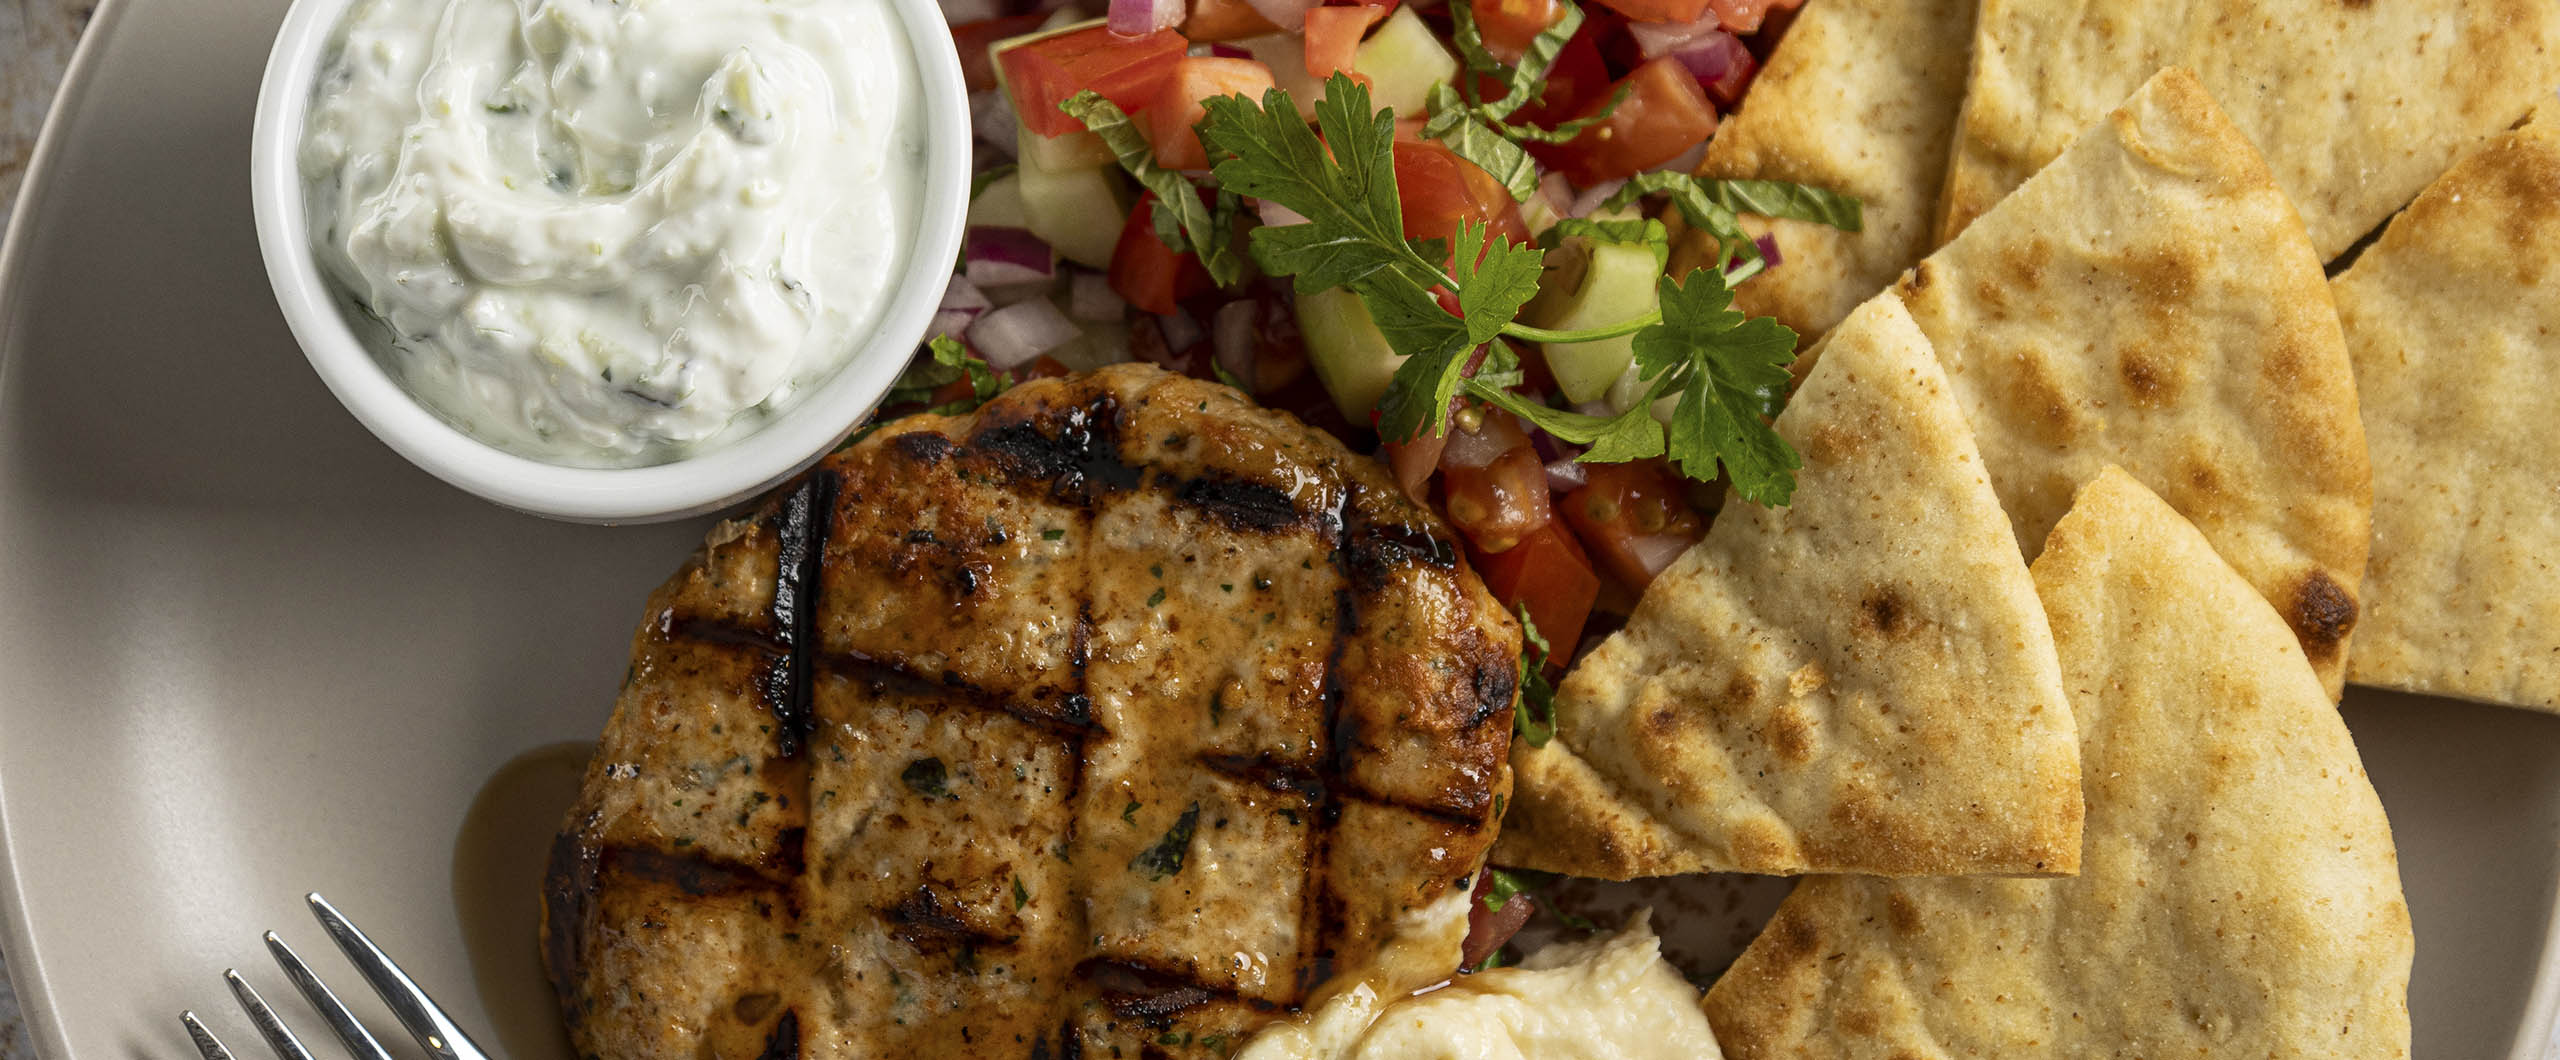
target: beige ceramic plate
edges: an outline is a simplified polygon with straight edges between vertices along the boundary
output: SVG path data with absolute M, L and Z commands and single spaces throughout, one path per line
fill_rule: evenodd
M 242 1045 L 250 1044 L 215 975 L 235 963 L 278 994 L 256 936 L 273 926 L 344 979 L 297 898 L 319 888 L 363 923 L 490 1045 L 520 1060 L 563 1054 L 534 967 L 530 901 L 543 840 L 566 794 L 578 742 L 601 727 L 645 593 L 681 560 L 700 524 L 617 530 L 574 527 L 511 515 L 431 480 L 374 441 L 330 399 L 289 341 L 261 276 L 247 205 L 250 106 L 280 0 L 109 0 L 90 31 L 45 138 L 0 270 L 0 817 L 7 869 L 0 882 L 10 963 L 47 1060 L 169 1060 L 190 1054 L 174 1014 L 195 1006 Z M 2560 847 L 2560 718 L 2358 693 L 2348 712 L 2394 822 L 2420 941 L 2413 1006 L 2421 1058 L 2543 1058 L 2554 999 L 2548 941 Z M 1767 889 L 1695 880 L 1672 903 L 1686 952 L 1711 967 L 1745 938 Z

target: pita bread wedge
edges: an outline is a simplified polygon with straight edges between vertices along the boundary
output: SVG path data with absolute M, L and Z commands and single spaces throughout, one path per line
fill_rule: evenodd
M 1773 235 L 1783 263 L 1739 286 L 1735 306 L 1754 316 L 1773 316 L 1811 343 L 1935 246 L 1935 212 L 1947 165 L 1948 146 L 1965 83 L 1976 0 L 1823 0 L 1804 7 L 1752 86 L 1744 106 L 1718 129 L 1698 174 L 1709 178 L 1786 180 L 1856 195 L 1863 201 L 1862 231 L 1851 233 L 1807 222 L 1746 216 L 1746 230 Z M 1692 232 L 1675 246 L 1674 275 L 1713 261 L 1715 241 Z
M 2340 688 L 2369 534 L 2369 474 L 2353 379 L 2326 278 L 2293 210 L 2247 143 L 2193 77 L 2173 68 L 2157 76 L 1956 240 L 1914 267 L 1895 287 L 1943 362 L 2022 545 L 2033 556 L 2079 486 L 2107 464 L 2123 466 L 2200 528 L 2222 554 L 2286 616 L 2333 695 Z
M 2429 188 L 2333 286 L 2363 395 L 2363 415 L 2374 458 L 2374 544 L 2351 678 L 2359 682 L 2560 712 L 2560 452 L 2552 433 L 2560 424 L 2560 183 L 2560 126 L 2547 116 L 2492 141 Z
M 1494 859 L 1501 863 L 1616 879 L 1697 871 L 2056 874 L 2077 868 L 2080 809 L 2075 745 L 2051 644 L 2025 568 L 1940 369 L 1900 304 L 1886 295 L 1859 310 L 1835 332 L 1775 427 L 1805 459 L 1791 505 L 1777 510 L 1738 504 L 1648 589 L 1627 626 L 1581 661 L 1559 689 L 1557 736 L 1542 749 L 1514 741 L 1515 791 Z
M 1734 1060 L 1861 1058 L 2124 1057 L 2405 1058 L 2410 1044 L 2405 992 L 2414 947 L 2387 820 L 2343 724 L 2282 621 L 2188 524 L 2130 477 L 2111 470 L 2089 485 L 2034 568 L 2077 714 L 2087 795 L 2086 846 L 2079 877 L 2062 880 L 1812 878 L 1800 883 L 1759 938 L 1710 990 L 1704 1003 L 1719 1039 Z
M 2084 0 L 1981 0 L 1970 76 L 1946 184 L 1940 239 L 1957 233 L 2071 144 L 2082 129 L 2165 65 L 2192 69 L 2267 160 L 2277 182 L 2299 207 L 2321 259 L 2332 259 L 2369 232 L 2469 149 L 2508 127 L 2560 85 L 2560 5 L 2546 0 L 2181 0 L 2165 3 L 2089 3 Z

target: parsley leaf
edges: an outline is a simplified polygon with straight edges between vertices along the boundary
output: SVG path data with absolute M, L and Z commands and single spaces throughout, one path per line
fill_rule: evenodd
M 1158 235 L 1173 249 L 1195 251 L 1213 280 L 1223 287 L 1240 281 L 1243 264 L 1232 248 L 1232 210 L 1228 211 L 1225 224 L 1201 201 L 1198 189 L 1186 177 L 1155 164 L 1153 147 L 1115 104 L 1089 88 L 1061 102 L 1058 109 L 1079 120 L 1112 150 L 1123 168 L 1157 198 Z M 1178 223 L 1180 241 L 1167 237 L 1165 219 L 1169 213 Z
M 1519 662 L 1519 695 L 1515 710 L 1515 730 L 1532 748 L 1543 748 L 1555 733 L 1555 688 L 1544 675 L 1544 668 L 1550 657 L 1550 645 L 1537 629 L 1524 603 L 1516 609 L 1523 634 L 1523 647 Z M 1488 902 L 1490 908 L 1498 911 L 1508 894 L 1502 892 L 1503 880 L 1497 879 L 1494 884 L 1494 894 Z
M 959 342 L 946 335 L 934 337 L 928 344 L 928 357 L 918 359 L 907 367 L 883 399 L 883 407 L 930 401 L 934 393 L 942 387 L 966 378 L 971 384 L 972 396 L 930 408 L 925 411 L 946 415 L 971 411 L 1003 390 L 1007 384 L 986 363 L 968 352 Z
M 1138 853 L 1129 864 L 1131 871 L 1146 875 L 1150 881 L 1160 881 L 1182 871 L 1200 813 L 1200 806 L 1194 801 L 1180 816 L 1172 827 L 1154 844 Z
M 1798 456 L 1763 420 L 1776 414 L 1789 381 L 1795 334 L 1770 318 L 1749 318 L 1731 307 L 1731 293 L 1715 270 L 1697 270 L 1685 286 L 1666 276 L 1659 284 L 1664 323 L 1635 335 L 1633 347 L 1640 377 L 1661 380 L 1654 392 L 1676 391 L 1679 396 L 1668 426 L 1669 450 L 1685 475 L 1700 481 L 1712 481 L 1720 458 L 1738 494 L 1763 505 L 1783 505 L 1791 494 Z

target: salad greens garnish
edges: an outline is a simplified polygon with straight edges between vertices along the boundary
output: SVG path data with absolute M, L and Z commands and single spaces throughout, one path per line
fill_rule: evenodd
M 1237 200 L 1231 195 L 1220 195 L 1218 211 L 1204 205 L 1195 186 L 1180 173 L 1162 168 L 1154 160 L 1154 148 L 1123 111 L 1096 91 L 1086 89 L 1061 102 L 1058 109 L 1079 120 L 1113 152 L 1122 168 L 1156 196 L 1156 233 L 1173 251 L 1194 251 L 1213 280 L 1223 287 L 1241 280 L 1241 262 L 1231 246 Z
M 1552 738 L 1555 731 L 1555 688 L 1543 672 L 1551 656 L 1551 646 L 1537 628 L 1524 602 L 1515 609 L 1523 634 L 1523 646 L 1519 662 L 1518 686 L 1519 693 L 1515 708 L 1515 733 L 1533 748 L 1543 748 Z M 1488 903 L 1491 909 L 1499 910 L 1499 900 Z
M 1621 84 L 1594 114 L 1547 128 L 1507 121 L 1517 110 L 1542 97 L 1548 72 L 1585 17 L 1569 0 L 1560 0 L 1562 17 L 1536 37 L 1517 64 L 1504 64 L 1487 51 L 1468 2 L 1451 3 L 1452 33 L 1468 74 L 1494 78 L 1506 91 L 1493 100 L 1481 99 L 1475 76 L 1462 76 L 1457 87 L 1445 82 L 1433 85 L 1425 102 L 1429 114 L 1421 134 L 1440 141 L 1496 178 L 1520 202 L 1534 194 L 1538 179 L 1535 166 L 1522 145 L 1529 142 L 1563 143 L 1591 126 L 1608 119 L 1628 92 Z
M 1544 256 L 1533 248 L 1490 238 L 1480 225 L 1462 223 L 1443 267 L 1440 248 L 1406 240 L 1393 176 L 1393 112 L 1372 110 L 1366 87 L 1336 73 L 1315 109 L 1322 139 L 1306 127 L 1285 90 L 1271 89 L 1258 107 L 1242 96 L 1211 98 L 1199 130 L 1222 188 L 1275 202 L 1307 218 L 1307 223 L 1255 228 L 1250 251 L 1266 273 L 1292 277 L 1301 294 L 1344 286 L 1359 296 L 1391 346 L 1405 356 L 1379 406 L 1379 431 L 1394 442 L 1444 430 L 1447 409 L 1461 391 L 1520 415 L 1558 438 L 1591 447 L 1580 460 L 1614 462 L 1668 455 L 1685 474 L 1705 482 L 1725 468 L 1737 494 L 1763 505 L 1783 505 L 1791 494 L 1797 457 L 1767 424 L 1782 397 L 1796 335 L 1774 321 L 1731 310 L 1730 282 L 1759 268 L 1756 250 L 1739 275 L 1711 269 L 1659 281 L 1661 308 L 1627 321 L 1588 329 L 1554 330 L 1524 325 L 1515 318 L 1538 289 Z M 1583 342 L 1632 334 L 1642 398 L 1613 416 L 1551 409 L 1486 376 L 1515 366 L 1499 337 L 1547 343 Z M 1739 182 L 1692 182 L 1694 197 L 1715 205 L 1713 186 Z M 1668 428 L 1649 409 L 1662 398 L 1675 398 Z M 1788 203 L 1835 203 L 1827 194 Z
M 938 389 L 966 378 L 971 386 L 971 396 L 926 409 L 931 413 L 949 415 L 972 411 L 1004 390 L 1007 384 L 992 368 L 948 335 L 937 335 L 927 345 L 929 357 L 912 361 L 884 397 L 883 406 L 889 406 L 930 401 Z
M 1825 224 L 1851 233 L 1862 230 L 1862 200 L 1817 187 L 1778 181 L 1709 179 L 1664 170 L 1637 174 L 1602 204 L 1607 209 L 1621 209 L 1650 194 L 1666 196 L 1690 227 L 1706 232 L 1719 243 L 1719 261 L 1726 263 L 1729 283 L 1737 283 L 1767 266 L 1758 244 L 1740 227 L 1739 212 Z

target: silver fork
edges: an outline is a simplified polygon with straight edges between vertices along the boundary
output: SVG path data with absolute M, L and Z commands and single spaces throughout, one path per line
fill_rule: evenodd
M 492 1060 L 427 994 L 360 930 L 316 892 L 304 897 L 325 931 L 401 1023 L 434 1060 Z M 392 1060 L 391 1056 L 278 935 L 271 930 L 263 935 L 264 943 L 285 974 L 318 1011 L 356 1060 Z M 226 969 L 222 977 L 258 1032 L 280 1060 L 314 1060 L 311 1054 L 236 969 Z M 191 1009 L 180 1017 L 203 1060 L 234 1060 L 229 1050 L 215 1037 Z

